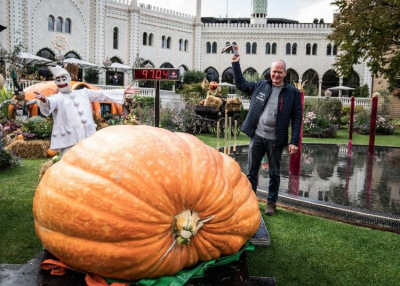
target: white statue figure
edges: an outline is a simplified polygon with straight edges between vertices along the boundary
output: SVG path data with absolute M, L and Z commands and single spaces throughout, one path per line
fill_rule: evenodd
M 123 104 L 125 95 L 138 93 L 139 89 L 132 87 L 132 84 L 125 88 L 125 90 L 121 89 L 109 90 L 91 90 L 87 89 L 77 90 L 71 90 L 69 85 L 71 80 L 69 73 L 63 68 L 58 66 L 54 67 L 49 67 L 58 88 L 58 93 L 52 96 L 46 97 L 38 92 L 36 98 L 40 100 L 40 110 L 43 115 L 47 116 L 52 114 L 54 122 L 52 132 L 50 148 L 61 152 L 61 157 L 73 146 L 81 140 L 86 138 L 96 132 L 96 125 L 92 116 L 91 102 L 102 102 L 109 101 L 114 103 Z

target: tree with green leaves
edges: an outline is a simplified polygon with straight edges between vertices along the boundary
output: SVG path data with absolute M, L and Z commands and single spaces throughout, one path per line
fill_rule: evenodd
M 366 61 L 374 76 L 383 76 L 388 79 L 390 84 L 394 83 L 395 78 L 400 72 L 400 0 L 378 0 L 374 1 L 366 0 L 336 0 L 331 4 L 337 6 L 340 14 L 340 18 L 332 24 L 333 31 L 327 38 L 334 42 L 339 48 L 341 52 L 337 57 L 337 61 L 334 65 L 340 74 L 344 76 L 348 75 L 352 70 L 353 65 L 360 63 L 360 61 Z

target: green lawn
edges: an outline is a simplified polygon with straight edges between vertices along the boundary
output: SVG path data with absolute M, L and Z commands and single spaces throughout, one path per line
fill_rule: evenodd
M 400 260 L 399 255 L 400 235 L 388 232 L 373 230 L 302 214 L 278 208 L 278 215 L 264 218 L 271 237 L 271 246 L 265 248 L 257 247 L 255 252 L 248 252 L 249 270 L 252 276 L 276 277 L 278 285 L 389 285 L 399 285 Z M 7 170 L 0 171 L 0 263 L 18 264 L 27 262 L 41 251 L 41 243 L 36 237 L 33 224 L 32 209 L 32 202 L 37 184 L 39 171 L 44 160 L 24 160 L 22 166 Z M 305 138 L 303 142 L 347 143 L 346 131 L 340 131 L 338 139 L 311 139 Z M 389 141 L 384 145 L 400 146 L 399 129 L 394 136 L 390 137 L 377 136 L 377 142 Z M 216 146 L 216 137 L 208 135 L 202 135 L 198 137 L 211 146 Z M 357 134 L 354 138 L 354 144 L 368 144 L 368 138 Z M 239 135 L 238 144 L 248 144 L 247 136 Z M 261 204 L 262 212 L 265 204 Z

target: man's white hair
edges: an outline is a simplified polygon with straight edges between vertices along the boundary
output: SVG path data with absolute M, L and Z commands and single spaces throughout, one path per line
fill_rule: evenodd
M 282 60 L 276 60 L 278 61 L 274 61 L 271 65 L 271 70 L 272 68 L 272 66 L 279 62 L 283 63 L 284 67 L 284 71 L 286 72 L 286 63 Z

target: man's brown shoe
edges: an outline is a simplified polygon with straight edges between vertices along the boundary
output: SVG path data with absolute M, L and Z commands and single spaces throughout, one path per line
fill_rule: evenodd
M 276 212 L 276 204 L 271 202 L 268 202 L 267 205 L 265 212 L 265 215 L 269 215 L 270 216 L 275 214 Z

